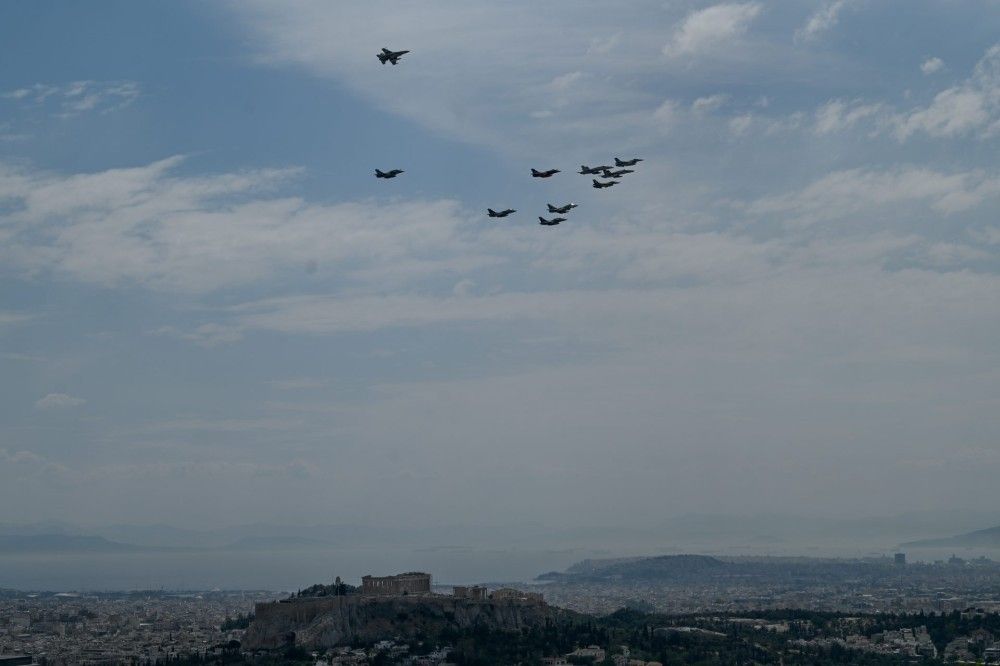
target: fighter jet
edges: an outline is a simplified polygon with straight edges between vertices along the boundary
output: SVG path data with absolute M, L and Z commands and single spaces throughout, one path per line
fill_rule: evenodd
M 552 169 L 545 171 L 538 171 L 532 167 L 531 172 L 532 176 L 538 178 L 548 178 L 555 174 L 561 171 L 557 169 Z
M 395 51 L 391 51 L 384 47 L 381 52 L 377 56 L 380 61 L 383 65 L 389 62 L 393 65 L 397 65 L 400 58 L 405 54 L 409 53 L 409 50 Z
M 609 169 L 605 169 L 602 174 L 604 178 L 612 178 L 616 179 L 620 178 L 629 173 L 634 173 L 634 170 L 626 169 L 621 169 L 613 171 Z
M 375 169 L 375 174 L 377 178 L 384 179 L 390 179 L 394 178 L 400 174 L 405 172 L 400 169 L 393 169 L 387 172 L 384 172 L 378 169 Z
M 502 211 L 495 211 L 489 208 L 487 210 L 489 217 L 494 218 L 502 218 L 507 216 L 515 212 L 515 209 L 506 209 Z
M 557 225 L 566 220 L 566 218 L 557 217 L 550 220 L 548 220 L 543 217 L 539 216 L 538 218 L 541 226 L 553 226 Z
M 636 158 L 628 160 L 621 160 L 616 157 L 614 161 L 616 167 L 628 167 L 637 165 L 638 161 L 639 162 L 644 160 L 641 158 Z
M 611 187 L 619 183 L 614 180 L 606 182 L 601 182 L 593 178 L 593 183 L 592 187 L 596 189 L 607 188 Z
M 553 206 L 552 204 L 547 204 L 548 211 L 549 213 L 564 214 L 568 213 L 568 212 L 579 205 L 574 203 L 570 203 L 560 207 Z
M 611 168 L 610 166 L 606 165 L 599 166 L 595 167 L 588 167 L 585 165 L 581 165 L 581 169 L 578 173 L 582 175 L 594 175 L 599 174 L 603 171 Z

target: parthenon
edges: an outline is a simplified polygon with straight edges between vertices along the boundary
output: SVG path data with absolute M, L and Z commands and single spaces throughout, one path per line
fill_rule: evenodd
M 415 594 L 431 594 L 431 574 L 419 572 L 408 572 L 402 574 L 390 576 L 373 576 L 367 575 L 362 578 L 362 595 L 392 595 Z

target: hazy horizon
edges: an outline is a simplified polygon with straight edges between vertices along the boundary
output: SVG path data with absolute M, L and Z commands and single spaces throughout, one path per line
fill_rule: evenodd
M 993 0 L 811 0 L 802 3 L 639 0 L 621 8 L 590 0 L 497 3 L 399 0 L 349 4 L 302 0 L 279 7 L 264 1 L 81 4 L 14 1 L 0 5 L 0 370 L 0 524 L 60 522 L 83 526 L 160 525 L 206 530 L 242 525 L 353 525 L 386 530 L 387 549 L 411 543 L 391 530 L 451 529 L 457 539 L 546 538 L 552 530 L 616 528 L 656 539 L 697 532 L 698 516 L 725 548 L 791 520 L 803 545 L 810 525 L 872 519 L 869 540 L 954 534 L 1000 525 L 1000 323 L 1000 11 Z M 596 191 L 577 169 L 619 158 L 644 158 L 615 188 Z M 579 203 L 558 228 L 537 225 L 546 204 Z M 411 50 L 396 67 L 375 59 L 381 47 Z M 486 207 L 518 209 L 502 221 L 485 218 Z M 532 167 L 563 170 L 548 181 L 530 177 Z M 375 168 L 406 170 L 394 180 L 376 180 Z

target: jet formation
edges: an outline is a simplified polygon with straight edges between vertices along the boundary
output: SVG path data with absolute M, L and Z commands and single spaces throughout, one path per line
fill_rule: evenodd
M 579 175 L 593 176 L 591 185 L 595 189 L 605 189 L 617 185 L 625 175 L 635 173 L 634 167 L 644 160 L 640 158 L 622 159 L 615 156 L 613 165 L 604 164 L 592 167 L 581 164 Z M 409 50 L 392 51 L 386 47 L 376 56 L 382 64 L 390 63 L 395 66 Z M 578 206 L 575 202 L 559 206 L 548 203 L 547 208 L 549 214 L 565 215 Z M 562 171 L 558 168 L 540 170 L 530 168 L 532 178 L 548 179 Z M 498 211 L 488 207 L 486 215 L 490 218 L 504 218 L 518 211 L 508 207 Z M 376 179 L 392 179 L 403 173 L 403 169 L 393 169 L 386 171 L 375 169 Z M 568 220 L 564 217 L 554 217 L 550 219 L 538 215 L 539 224 L 543 226 L 556 226 Z

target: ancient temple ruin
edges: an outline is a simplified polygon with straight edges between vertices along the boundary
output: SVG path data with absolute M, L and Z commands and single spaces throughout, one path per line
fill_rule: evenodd
M 373 576 L 367 575 L 362 578 L 362 595 L 388 595 L 431 594 L 431 574 L 419 572 L 408 572 L 403 574 L 388 576 Z

